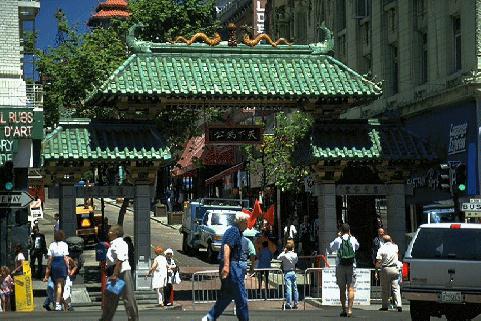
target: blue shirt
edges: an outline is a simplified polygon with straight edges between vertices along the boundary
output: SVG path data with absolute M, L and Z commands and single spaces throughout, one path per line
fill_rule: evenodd
M 257 268 L 271 268 L 271 263 L 273 256 L 272 252 L 270 251 L 268 247 L 264 247 L 260 252 L 258 260 Z
M 255 256 L 256 254 L 255 248 L 251 240 L 244 236 L 242 236 L 241 242 L 242 246 L 242 250 L 241 254 L 240 261 L 245 261 L 247 262 L 249 260 L 250 256 Z
M 222 261 L 224 260 L 224 245 L 228 245 L 231 250 L 231 261 L 239 261 L 241 257 L 242 251 L 242 236 L 238 227 L 236 226 L 230 226 L 225 232 L 222 239 L 222 244 L 219 253 L 219 260 Z

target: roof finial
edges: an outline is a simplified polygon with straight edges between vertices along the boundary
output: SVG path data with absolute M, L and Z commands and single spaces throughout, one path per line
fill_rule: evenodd
M 236 32 L 237 26 L 233 23 L 229 23 L 227 27 L 229 34 L 228 45 L 231 47 L 236 47 L 237 45 L 237 39 Z

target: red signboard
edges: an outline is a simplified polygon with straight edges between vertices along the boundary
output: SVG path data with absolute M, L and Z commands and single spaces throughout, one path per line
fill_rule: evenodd
M 253 11 L 254 17 L 253 21 L 254 31 L 254 36 L 257 36 L 259 34 L 265 33 L 265 24 L 267 15 L 266 14 L 266 8 L 267 0 L 253 0 Z

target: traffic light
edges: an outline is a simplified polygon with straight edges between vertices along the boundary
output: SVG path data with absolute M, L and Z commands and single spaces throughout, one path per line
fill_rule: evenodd
M 461 194 L 466 192 L 467 186 L 467 185 L 466 164 L 460 164 L 455 168 L 455 172 L 453 184 L 453 192 L 455 193 L 459 193 Z
M 0 190 L 3 191 L 12 191 L 14 188 L 14 171 L 13 164 L 11 161 L 7 162 L 2 166 L 0 166 Z
M 439 183 L 442 190 L 451 190 L 451 168 L 449 164 L 445 163 L 441 164 L 440 165 L 440 181 Z

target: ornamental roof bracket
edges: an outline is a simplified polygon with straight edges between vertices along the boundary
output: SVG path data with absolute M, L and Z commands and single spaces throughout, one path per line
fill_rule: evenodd
M 318 28 L 319 30 L 319 40 L 324 40 L 321 42 L 319 42 L 315 44 L 310 44 L 309 46 L 311 49 L 313 54 L 327 54 L 332 51 L 334 50 L 334 41 L 333 32 L 325 26 L 324 20 Z
M 135 32 L 139 29 L 146 27 L 144 24 L 140 23 L 131 26 L 128 30 L 127 36 L 126 37 L 126 41 L 128 46 L 133 52 L 138 53 L 151 53 L 150 42 L 139 40 L 135 37 Z

